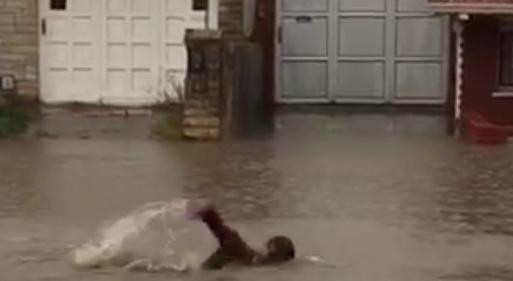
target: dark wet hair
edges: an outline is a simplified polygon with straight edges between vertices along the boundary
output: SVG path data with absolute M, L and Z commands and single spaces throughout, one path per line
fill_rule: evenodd
M 264 264 L 272 264 L 284 262 L 289 261 L 295 258 L 295 248 L 293 242 L 288 237 L 282 236 L 275 236 L 267 241 L 267 248 L 271 250 L 269 251 L 264 259 Z

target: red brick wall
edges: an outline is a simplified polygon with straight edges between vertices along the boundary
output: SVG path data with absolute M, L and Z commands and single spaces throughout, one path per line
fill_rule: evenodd
M 462 106 L 463 112 L 474 110 L 480 113 L 489 120 L 497 124 L 513 125 L 513 98 L 493 98 L 492 93 L 497 90 L 498 84 L 498 73 L 499 51 L 498 30 L 499 22 L 494 16 L 472 16 L 470 20 L 466 23 L 464 34 L 464 43 L 463 86 Z

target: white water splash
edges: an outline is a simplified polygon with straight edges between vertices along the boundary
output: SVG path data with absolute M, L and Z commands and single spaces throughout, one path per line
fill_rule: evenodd
M 304 259 L 306 262 L 320 266 L 327 267 L 335 268 L 339 268 L 344 267 L 340 264 L 338 264 L 332 263 L 323 258 L 324 257 L 313 255 L 309 255 L 311 256 L 306 256 Z
M 201 244 L 205 245 L 205 232 L 198 229 L 201 225 L 186 218 L 186 208 L 187 200 L 175 200 L 170 202 L 155 203 L 147 204 L 115 222 L 101 231 L 95 239 L 87 242 L 73 251 L 72 256 L 73 263 L 78 266 L 87 268 L 109 266 L 119 266 L 129 270 L 139 270 L 158 271 L 165 270 L 184 271 L 197 268 L 200 263 Z

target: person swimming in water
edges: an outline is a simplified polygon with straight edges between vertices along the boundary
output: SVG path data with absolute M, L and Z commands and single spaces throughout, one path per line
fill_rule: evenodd
M 293 242 L 288 237 L 282 236 L 275 236 L 268 240 L 266 244 L 266 252 L 261 252 L 257 251 L 250 247 L 241 237 L 238 232 L 226 224 L 220 214 L 211 202 L 204 200 L 193 200 L 188 203 L 187 211 L 191 218 L 201 220 L 206 225 L 217 240 L 219 244 L 219 248 L 205 260 L 202 265 L 202 269 L 213 270 L 217 270 L 231 264 L 235 264 L 249 266 L 262 266 L 279 264 L 293 260 L 295 257 L 295 248 Z

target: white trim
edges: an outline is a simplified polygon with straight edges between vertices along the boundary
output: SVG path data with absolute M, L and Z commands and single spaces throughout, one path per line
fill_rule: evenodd
M 38 29 L 38 52 L 39 72 L 38 83 L 39 89 L 39 93 L 38 98 L 41 100 L 43 96 L 47 96 L 45 82 L 44 84 L 45 79 L 43 78 L 44 72 L 46 68 L 46 61 L 43 57 L 46 53 L 43 35 L 42 34 L 42 22 L 45 16 L 46 12 L 44 9 L 44 6 L 46 2 L 45 0 L 38 0 L 38 21 L 37 25 Z
M 464 40 L 463 36 L 464 24 L 462 21 L 456 21 L 454 28 L 456 35 L 456 83 L 455 88 L 456 86 L 455 93 L 455 106 L 454 110 L 455 114 L 454 116 L 455 120 L 459 120 L 461 116 L 461 107 L 462 103 L 461 99 L 462 95 L 463 77 L 463 66 Z
M 466 21 L 469 20 L 470 17 L 469 14 L 465 13 L 461 13 L 459 14 L 458 15 L 458 19 L 462 21 Z
M 492 92 L 492 97 L 497 98 L 513 98 L 513 91 L 497 91 L 493 93 Z
M 208 9 L 206 16 L 207 18 L 207 24 L 206 28 L 209 29 L 217 30 L 219 27 L 218 14 L 219 16 L 219 1 L 217 0 L 209 0 Z

